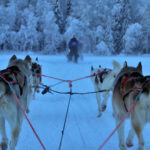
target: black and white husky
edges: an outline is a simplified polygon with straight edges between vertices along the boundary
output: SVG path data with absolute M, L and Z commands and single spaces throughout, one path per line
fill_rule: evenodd
M 112 90 L 113 86 L 113 81 L 114 83 L 115 78 L 121 69 L 121 68 L 120 64 L 116 61 L 113 61 L 112 63 L 113 65 L 113 69 L 111 70 L 106 68 L 102 68 L 100 65 L 98 69 L 97 67 L 96 70 L 92 65 L 91 70 L 91 75 L 95 74 L 95 76 L 91 77 L 92 81 L 92 82 L 94 86 L 95 91 L 98 91 L 106 89 L 107 90 Z M 107 106 L 107 101 L 109 97 L 109 91 L 106 92 L 103 92 L 102 97 L 103 95 L 103 101 L 100 100 L 100 93 L 96 93 L 96 97 L 98 106 L 98 117 L 101 117 L 103 110 L 104 112 Z
M 32 83 L 33 91 L 33 99 L 35 99 L 35 93 L 39 93 L 40 91 L 38 87 L 41 82 L 42 78 L 41 76 L 42 68 L 41 70 L 41 65 L 39 65 L 38 56 L 33 63 L 32 61 L 32 73 L 33 79 Z

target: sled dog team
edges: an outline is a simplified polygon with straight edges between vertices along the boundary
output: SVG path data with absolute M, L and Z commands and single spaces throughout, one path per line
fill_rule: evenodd
M 120 150 L 127 150 L 127 147 L 132 147 L 133 145 L 133 139 L 135 135 L 137 135 L 138 141 L 138 150 L 144 150 L 144 137 L 142 132 L 143 132 L 144 127 L 147 122 L 150 122 L 150 76 L 144 76 L 142 73 L 142 65 L 140 61 L 137 67 L 128 66 L 127 62 L 123 62 L 125 63 L 121 69 L 120 64 L 115 61 L 113 61 L 113 69 L 111 70 L 103 68 L 100 65 L 99 68 L 95 69 L 91 66 L 91 74 L 95 74 L 96 75 L 92 77 L 93 86 L 94 84 L 95 91 L 98 91 L 103 89 L 107 89 L 111 91 L 112 91 L 112 99 L 113 115 L 115 119 L 117 125 L 122 121 L 131 107 L 135 104 L 135 106 L 131 112 L 128 118 L 131 120 L 131 125 L 132 125 L 127 137 L 126 142 L 125 141 L 124 126 L 125 122 L 122 124 L 118 130 L 119 146 Z M 103 92 L 103 101 L 101 102 L 99 93 L 96 93 L 96 97 L 98 106 L 98 117 L 102 116 L 102 112 L 106 109 L 108 97 L 109 97 L 109 92 L 105 92 L 104 94 Z
M 32 62 L 31 58 L 29 55 L 24 58 L 26 59 L 18 59 L 14 54 L 10 59 L 8 65 L 6 69 L 0 71 L 0 133 L 1 137 L 0 150 L 7 150 L 8 148 L 8 139 L 6 133 L 5 121 L 7 120 L 9 125 L 10 125 L 10 131 L 11 139 L 9 145 L 9 149 L 11 150 L 15 150 L 15 147 L 17 143 L 22 124 L 23 118 L 23 114 L 20 109 L 15 99 L 14 95 L 16 95 L 18 98 L 25 112 L 29 113 L 29 105 L 30 101 L 34 98 L 35 94 L 38 90 L 37 87 L 41 80 L 41 77 L 39 77 L 39 73 L 41 72 L 41 68 L 39 64 L 37 58 L 35 62 Z
M 122 124 L 118 131 L 119 140 L 119 144 L 120 150 L 127 150 L 127 147 L 133 146 L 133 140 L 135 133 L 138 138 L 138 150 L 144 150 L 144 138 L 142 132 L 145 124 L 150 121 L 150 76 L 143 76 L 142 71 L 142 64 L 140 63 L 135 67 L 128 66 L 127 62 L 124 62 L 124 66 L 121 68 L 120 64 L 116 61 L 112 61 L 113 66 L 112 70 L 110 69 L 100 67 L 95 69 L 92 65 L 91 70 L 91 75 L 95 74 L 91 78 L 96 92 L 97 91 L 105 89 L 108 90 L 107 92 L 102 93 L 103 97 L 103 101 L 101 103 L 100 97 L 100 93 L 96 93 L 96 97 L 98 106 L 98 117 L 102 116 L 102 112 L 104 112 L 107 106 L 107 102 L 109 97 L 109 92 L 112 91 L 112 98 L 113 114 L 117 124 L 119 124 L 133 104 L 136 104 L 134 108 L 129 117 L 131 121 L 132 126 L 129 133 L 125 144 L 124 138 L 124 124 Z M 9 147 L 10 150 L 15 150 L 22 124 L 23 119 L 23 115 L 15 99 L 14 94 L 18 97 L 23 108 L 28 114 L 29 110 L 29 104 L 31 100 L 35 97 L 35 93 L 39 91 L 38 86 L 41 81 L 40 73 L 41 75 L 41 68 L 38 62 L 38 58 L 34 63 L 29 55 L 24 58 L 26 59 L 18 59 L 14 54 L 10 59 L 8 65 L 6 69 L 0 71 L 0 131 L 1 137 L 0 150 L 8 150 L 8 139 L 6 134 L 5 121 L 7 120 L 10 126 L 11 136 Z

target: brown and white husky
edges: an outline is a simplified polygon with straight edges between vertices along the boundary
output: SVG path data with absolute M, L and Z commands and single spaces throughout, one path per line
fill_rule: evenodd
M 93 68 L 93 65 L 91 68 L 91 75 L 95 74 L 96 75 L 91 77 L 92 81 L 92 82 L 94 86 L 95 91 L 97 91 L 104 90 L 104 89 L 108 90 L 107 92 L 103 92 L 103 100 L 101 103 L 100 97 L 100 93 L 96 93 L 96 98 L 98 106 L 98 117 L 101 117 L 103 110 L 104 112 L 107 106 L 107 102 L 109 97 L 109 90 L 112 90 L 114 79 L 115 81 L 115 78 L 121 69 L 121 68 L 120 64 L 116 61 L 113 61 L 112 63 L 113 65 L 113 69 L 111 70 L 106 68 L 102 68 L 100 65 L 99 68 Z
M 26 56 L 25 60 L 19 59 L 18 59 L 14 54 L 9 61 L 9 64 L 7 68 L 1 71 L 0 72 L 0 132 L 2 139 L 0 146 L 0 149 L 5 150 L 8 148 L 8 139 L 6 134 L 5 121 L 7 120 L 10 126 L 11 135 L 11 139 L 9 147 L 10 150 L 15 150 L 22 124 L 23 118 L 23 114 L 20 109 L 14 97 L 13 91 L 16 94 L 25 112 L 28 107 L 28 102 L 31 94 L 31 88 L 32 72 L 31 68 L 32 66 L 32 62 L 30 56 Z
M 133 146 L 133 138 L 135 134 L 135 132 L 138 138 L 138 150 L 144 150 L 144 139 L 143 134 L 142 132 L 145 124 L 150 121 L 150 77 L 144 77 L 142 74 L 142 65 L 140 62 L 137 67 L 129 67 L 125 61 L 123 69 L 120 72 L 116 78 L 114 85 L 112 100 L 114 115 L 116 122 L 117 126 L 123 118 L 124 118 L 128 110 L 135 104 L 135 106 L 131 113 L 129 117 L 131 120 L 132 127 L 129 132 L 125 145 L 124 128 L 124 123 L 122 124 L 118 130 L 119 142 L 119 144 L 120 150 L 127 150 L 126 145 L 129 147 Z

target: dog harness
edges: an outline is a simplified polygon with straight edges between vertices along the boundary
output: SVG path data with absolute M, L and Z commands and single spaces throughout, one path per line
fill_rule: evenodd
M 40 65 L 36 63 L 32 63 L 32 71 L 33 75 L 35 75 L 39 76 L 40 80 L 40 84 L 41 83 L 41 79 L 42 81 L 41 76 L 42 70 Z
M 138 91 L 140 93 L 141 92 L 141 88 L 137 88 L 135 87 L 136 81 L 137 81 L 143 78 L 142 74 L 139 72 L 134 72 L 134 71 L 128 75 L 126 74 L 125 73 L 124 78 L 121 83 L 121 92 L 123 96 L 123 100 L 126 112 L 127 111 L 128 113 L 128 111 L 125 101 L 126 96 L 127 96 L 133 91 Z M 126 91 L 125 86 L 126 85 L 128 81 L 133 81 L 134 82 L 131 88 Z
M 11 67 L 7 67 L 9 68 L 0 71 L 0 80 L 5 82 L 5 83 L 9 85 L 9 84 L 13 85 L 17 84 L 19 87 L 20 91 L 20 95 L 24 94 L 23 93 L 23 87 L 25 84 L 26 79 L 25 75 L 23 75 L 17 66 L 13 66 Z M 20 77 L 23 82 L 23 86 L 21 85 L 19 81 L 18 76 Z
M 113 70 L 109 69 L 106 68 L 102 71 L 98 70 L 98 72 L 96 76 L 97 77 L 98 76 L 100 80 L 101 84 L 102 82 L 103 84 L 104 76 Z

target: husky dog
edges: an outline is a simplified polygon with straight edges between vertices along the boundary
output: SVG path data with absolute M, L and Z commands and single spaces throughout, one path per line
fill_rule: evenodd
M 30 82 L 31 82 L 30 92 L 29 96 L 30 96 L 28 99 L 28 106 L 29 106 L 30 101 L 35 99 L 35 94 L 40 92 L 39 88 L 38 87 L 41 82 L 42 78 L 41 77 L 41 67 L 38 62 L 38 56 L 35 60 L 35 62 L 32 62 L 32 69 L 31 67 L 32 73 L 32 77 Z M 29 108 L 27 106 L 26 113 L 29 113 L 30 112 Z
M 33 94 L 33 100 L 35 97 L 35 93 L 39 93 L 40 91 L 38 87 L 41 82 L 42 78 L 41 80 L 41 65 L 40 67 L 38 60 L 38 56 L 35 61 L 36 62 L 32 62 L 32 70 L 33 78 L 32 85 L 34 89 Z
M 116 120 L 116 124 L 119 124 L 120 122 L 125 116 L 127 112 L 131 107 L 134 104 L 136 104 L 134 108 L 131 112 L 130 118 L 132 126 L 131 131 L 130 129 L 127 139 L 126 144 L 125 146 L 124 135 L 124 124 L 122 124 L 118 130 L 119 140 L 119 144 L 120 150 L 127 150 L 126 145 L 129 147 L 133 146 L 133 138 L 135 134 L 135 132 L 138 138 L 138 150 L 144 150 L 144 140 L 142 132 L 145 124 L 150 121 L 150 77 L 143 77 L 142 72 L 142 65 L 140 62 L 137 67 L 129 67 L 125 61 L 123 69 L 120 72 L 116 78 L 114 86 L 112 101 L 113 108 L 115 120 Z
M 31 93 L 30 91 L 32 75 L 31 66 L 32 68 L 32 62 L 30 56 L 26 56 L 25 60 L 19 59 L 18 59 L 14 54 L 9 61 L 8 67 L 4 70 L 0 71 L 0 132 L 2 139 L 0 146 L 0 149 L 5 150 L 7 149 L 8 145 L 8 139 L 6 134 L 5 121 L 6 120 L 7 120 L 10 126 L 11 133 L 10 150 L 15 150 L 21 128 L 22 123 L 23 119 L 23 115 L 14 97 L 14 93 L 15 93 L 19 100 L 24 110 L 28 109 L 28 101 Z
M 106 68 L 102 68 L 100 65 L 99 68 L 94 69 L 92 65 L 91 70 L 91 75 L 95 75 L 91 77 L 93 85 L 94 85 L 95 91 L 98 91 L 106 89 L 107 90 L 112 90 L 114 79 L 115 81 L 115 78 L 121 69 L 121 68 L 120 64 L 116 61 L 114 61 L 112 62 L 113 66 L 113 69 L 111 70 Z M 96 93 L 96 97 L 98 106 L 98 117 L 101 117 L 103 111 L 105 111 L 107 105 L 107 101 L 109 97 L 109 91 L 103 93 L 103 101 L 101 104 L 100 97 L 100 93 Z

